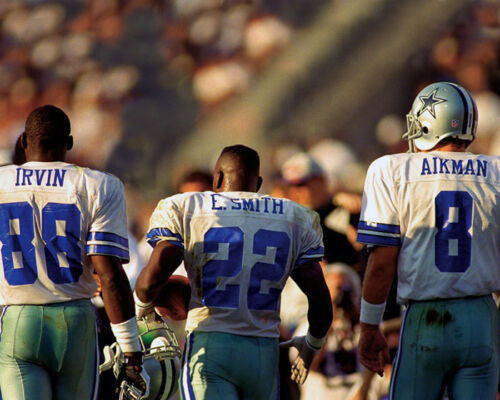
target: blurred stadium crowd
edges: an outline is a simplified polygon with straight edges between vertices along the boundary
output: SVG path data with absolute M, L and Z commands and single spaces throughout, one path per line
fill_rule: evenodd
M 255 77 L 265 71 L 273 58 L 289 45 L 324 4 L 346 0 L 316 1 L 313 7 L 308 0 L 78 0 L 50 1 L 28 0 L 2 0 L 0 4 L 0 144 L 2 163 L 8 163 L 27 116 L 32 109 L 42 104 L 53 104 L 65 110 L 71 118 L 75 147 L 68 155 L 71 162 L 107 171 L 117 157 L 130 169 L 147 170 L 149 165 L 134 165 L 122 143 L 130 138 L 123 134 L 128 128 L 137 132 L 129 147 L 148 154 L 145 131 L 163 138 L 158 145 L 175 152 L 179 134 L 190 130 L 225 104 L 249 89 Z M 347 141 L 335 137 L 335 129 L 313 136 L 270 142 L 269 148 L 259 150 L 264 157 L 266 192 L 295 200 L 318 211 L 323 223 L 327 256 L 325 270 L 336 309 L 329 342 L 316 363 L 300 398 L 382 398 L 388 383 L 381 378 L 368 385 L 371 378 L 363 375 L 355 353 L 364 252 L 355 239 L 365 169 L 372 159 L 382 154 L 407 151 L 401 137 L 407 124 L 399 109 L 410 110 L 409 102 L 421 88 L 434 81 L 445 80 L 459 83 L 472 93 L 477 103 L 479 115 L 478 136 L 472 147 L 473 152 L 500 155 L 500 4 L 496 0 L 470 2 L 441 32 L 427 52 L 412 59 L 412 73 L 408 75 L 410 91 L 401 90 L 398 110 L 385 110 L 363 140 L 379 153 L 361 153 Z M 147 228 L 148 219 L 158 199 L 179 191 L 209 189 L 210 174 L 190 173 L 197 160 L 188 160 L 166 171 L 173 183 L 168 187 L 146 191 L 120 169 L 110 169 L 126 182 L 131 232 L 139 242 L 137 269 L 148 255 L 141 241 Z M 283 295 L 283 338 L 303 328 L 306 307 L 296 288 L 288 286 Z M 395 305 L 388 313 L 387 333 L 393 348 L 397 348 L 398 310 Z M 298 389 L 289 382 L 283 382 L 283 398 L 299 398 Z M 168 125 L 160 118 L 164 107 L 174 114 Z M 235 132 L 232 141 L 244 143 L 246 138 Z M 140 117 L 128 119 L 131 109 Z M 206 186 L 180 186 L 195 182 Z

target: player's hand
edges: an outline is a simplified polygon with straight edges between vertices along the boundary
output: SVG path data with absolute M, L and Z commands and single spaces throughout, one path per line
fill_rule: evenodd
M 389 364 L 391 363 L 388 346 L 385 338 L 378 325 L 374 325 L 363 323 L 361 321 L 361 333 L 358 348 L 359 357 L 362 365 L 381 376 L 383 376 L 383 373 L 385 364 Z
M 297 336 L 285 342 L 280 343 L 280 348 L 287 348 L 294 347 L 298 349 L 298 354 L 294 362 L 291 367 L 291 379 L 299 384 L 303 384 L 308 376 L 309 369 L 316 354 L 319 352 L 320 348 L 316 348 L 311 346 L 307 341 L 305 336 Z
M 145 303 L 140 300 L 134 290 L 133 294 L 135 305 L 135 310 L 137 319 L 142 319 L 151 314 L 155 312 L 154 306 L 152 302 L 150 303 Z
M 145 398 L 149 395 L 149 389 L 150 379 L 148 374 L 142 366 L 143 362 L 143 355 L 141 351 L 136 353 L 125 353 L 122 368 L 117 378 L 117 385 L 118 383 L 117 392 L 120 394 L 119 399 L 130 399 L 137 400 Z

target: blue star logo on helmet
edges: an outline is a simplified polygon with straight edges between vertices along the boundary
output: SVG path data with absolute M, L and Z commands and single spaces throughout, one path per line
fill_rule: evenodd
M 438 88 L 436 88 L 432 93 L 427 96 L 419 96 L 419 100 L 422 102 L 422 106 L 417 113 L 417 117 L 418 116 L 422 115 L 425 111 L 427 111 L 431 114 L 434 119 L 436 118 L 435 111 L 435 107 L 436 105 L 447 101 L 446 99 L 443 99 L 436 96 L 436 94 L 438 90 Z

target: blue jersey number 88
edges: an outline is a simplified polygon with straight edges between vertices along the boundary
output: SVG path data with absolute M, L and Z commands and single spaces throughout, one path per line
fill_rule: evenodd
M 45 244 L 44 251 L 47 275 L 52 282 L 59 284 L 77 282 L 84 269 L 81 263 L 81 251 L 78 244 L 80 240 L 80 210 L 73 204 L 49 203 L 42 209 L 42 221 L 41 225 L 42 237 Z M 38 270 L 35 247 L 33 243 L 34 239 L 34 219 L 32 206 L 26 202 L 0 204 L 0 240 L 2 244 L 1 252 L 4 269 L 4 275 L 7 282 L 12 286 L 31 284 L 35 282 L 38 276 Z M 22 266 L 14 266 L 14 253 L 21 253 Z M 68 263 L 68 267 L 60 265 L 58 253 L 64 255 Z M 64 236 L 58 234 L 57 229 L 58 224 L 64 228 Z
M 204 252 L 208 254 L 219 253 L 219 244 L 227 244 L 228 250 L 227 260 L 210 260 L 204 266 L 202 272 L 202 287 L 204 304 L 210 307 L 239 308 L 240 284 L 227 284 L 225 289 L 217 289 L 217 282 L 220 277 L 235 277 L 242 269 L 244 238 L 244 232 L 238 227 L 209 228 L 204 237 Z M 282 278 L 285 272 L 289 251 L 290 239 L 285 232 L 260 229 L 255 234 L 253 240 L 253 254 L 266 256 L 268 246 L 276 249 L 274 263 L 257 262 L 251 269 L 247 295 L 247 304 L 249 310 L 277 310 L 281 290 L 276 288 L 270 288 L 268 293 L 260 293 L 261 285 L 263 280 L 277 282 Z

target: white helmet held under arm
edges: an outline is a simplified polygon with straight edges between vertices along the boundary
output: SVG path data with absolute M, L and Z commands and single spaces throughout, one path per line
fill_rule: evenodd
M 125 385 L 120 392 L 120 399 L 162 400 L 166 400 L 177 391 L 177 380 L 179 372 L 179 359 L 181 352 L 176 338 L 174 333 L 169 327 L 166 322 L 154 315 L 150 318 L 144 318 L 137 321 L 141 343 L 143 348 L 144 360 L 143 366 L 150 378 L 150 389 L 149 396 L 142 398 L 140 392 L 136 393 L 137 389 L 129 385 Z M 118 377 L 123 364 L 124 357 L 119 345 L 115 342 L 113 345 L 104 347 L 103 352 L 105 357 L 105 361 L 99 368 L 100 372 L 112 369 L 115 377 Z

